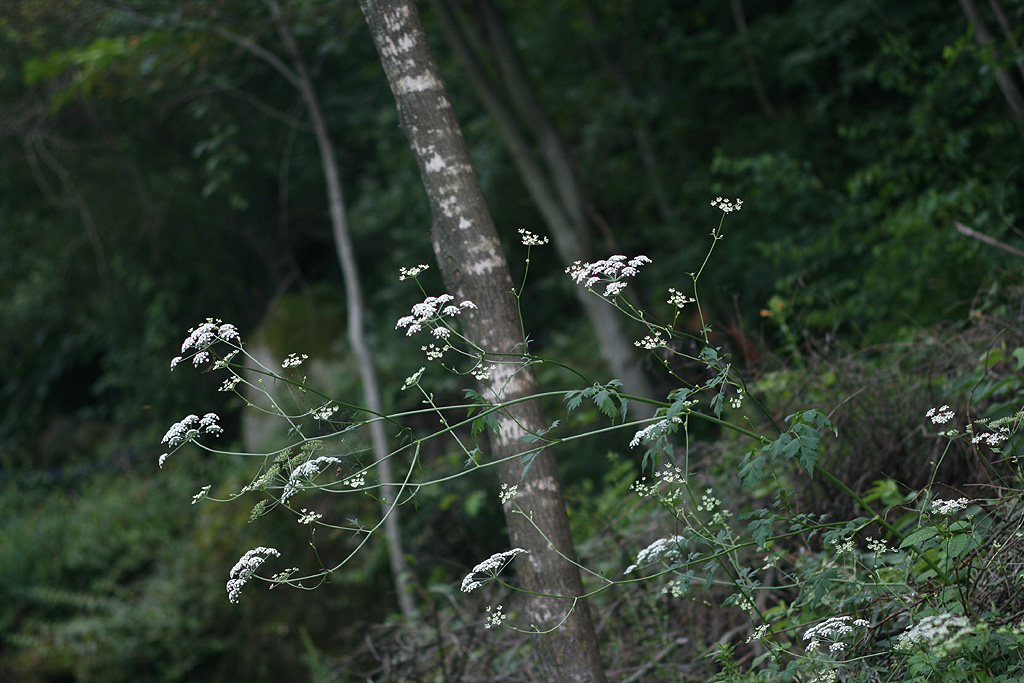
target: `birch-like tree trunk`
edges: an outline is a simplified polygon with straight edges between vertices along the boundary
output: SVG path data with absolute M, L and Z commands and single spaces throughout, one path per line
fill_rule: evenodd
M 433 212 L 432 243 L 447 290 L 458 299 L 472 300 L 479 307 L 460 316 L 464 332 L 489 354 L 516 354 L 523 343 L 511 276 L 443 82 L 416 9 L 411 0 L 359 0 L 399 109 L 400 121 L 414 151 Z M 541 451 L 525 473 L 520 459 L 506 460 L 497 468 L 502 482 L 518 486 L 518 495 L 504 506 L 513 546 L 529 550 L 515 561 L 519 583 L 524 590 L 524 613 L 517 618 L 525 626 L 551 632 L 539 636 L 540 681 L 605 682 L 596 635 L 586 602 L 571 599 L 583 592 L 555 458 L 549 451 Z M 537 401 L 527 401 L 510 406 L 498 416 L 500 429 L 490 437 L 493 458 L 505 458 L 527 449 L 522 437 L 548 427 Z M 488 380 L 481 381 L 480 393 L 499 401 L 510 401 L 533 394 L 537 386 L 531 367 L 499 362 Z M 513 504 L 532 516 L 528 519 L 514 511 Z
M 313 82 L 294 36 L 284 17 L 278 0 L 264 0 L 284 45 L 291 67 L 271 51 L 247 38 L 219 27 L 213 29 L 217 34 L 244 48 L 270 65 L 296 88 L 309 115 L 316 139 L 326 188 L 333 235 L 340 268 L 345 285 L 348 339 L 359 368 L 366 406 L 372 413 L 383 415 L 383 405 L 373 355 L 365 339 L 364 304 L 358 268 L 349 231 L 335 148 L 327 126 Z M 390 566 L 400 610 L 407 622 L 415 618 L 415 607 L 402 542 L 397 488 L 391 483 L 394 479 L 383 420 L 374 420 L 370 425 L 371 443 L 380 478 L 384 483 L 381 487 L 381 508 Z

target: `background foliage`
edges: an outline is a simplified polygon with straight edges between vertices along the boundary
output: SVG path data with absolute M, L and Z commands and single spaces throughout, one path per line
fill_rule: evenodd
M 159 436 L 173 420 L 225 399 L 201 375 L 166 371 L 187 328 L 212 315 L 272 339 L 308 339 L 313 348 L 280 348 L 337 358 L 337 394 L 359 396 L 356 372 L 347 366 L 343 326 L 338 272 L 314 139 L 292 86 L 229 36 L 281 50 L 261 3 L 15 0 L 0 7 L 0 500 L 0 674 L 13 680 L 221 680 L 279 678 L 298 668 L 327 678 L 365 625 L 390 629 L 383 549 L 315 595 L 274 591 L 229 606 L 222 591 L 227 569 L 254 537 L 237 510 L 186 505 L 200 485 L 233 476 L 229 466 L 186 456 L 156 477 Z M 779 414 L 794 404 L 832 410 L 847 439 L 834 458 L 871 463 L 847 474 L 866 488 L 880 475 L 902 477 L 895 463 L 920 456 L 906 441 L 924 407 L 997 376 L 1014 377 L 1011 352 L 1020 346 L 1019 258 L 958 234 L 954 220 L 1011 245 L 1021 243 L 1021 132 L 996 82 L 997 71 L 1018 74 L 1024 2 L 1003 0 L 1009 34 L 983 9 L 997 40 L 983 48 L 958 2 L 838 0 L 699 2 L 497 2 L 542 103 L 575 155 L 595 225 L 595 252 L 648 254 L 654 261 L 635 288 L 640 303 L 664 314 L 663 289 L 684 284 L 705 253 L 715 193 L 745 200 L 702 283 L 706 316 L 723 346 L 757 348 L 747 359 Z M 382 379 L 394 390 L 419 364 L 392 326 L 411 304 L 397 267 L 431 262 L 428 207 L 358 6 L 350 0 L 292 0 L 285 10 L 314 75 L 337 147 Z M 407 530 L 423 600 L 435 608 L 422 628 L 445 626 L 465 638 L 464 666 L 481 637 L 473 609 L 451 610 L 446 584 L 505 543 L 486 480 L 469 479 L 423 499 Z M 424 5 L 460 121 L 514 268 L 523 255 L 516 228 L 544 229 L 499 133 Z M 523 314 L 536 351 L 600 375 L 593 339 L 555 255 L 536 250 Z M 611 441 L 604 452 L 566 450 L 562 456 L 579 539 L 606 538 L 627 515 L 609 482 L 636 477 L 638 464 L 623 443 Z M 623 672 L 697 616 L 695 607 L 666 607 L 652 618 L 639 605 L 665 601 L 653 593 L 613 612 L 661 640 L 608 646 Z M 282 548 L 304 542 L 273 516 L 259 524 Z M 220 407 L 229 441 L 240 439 L 237 401 Z M 966 455 L 946 464 L 951 485 L 975 476 Z M 977 361 L 991 348 L 1005 349 L 1002 365 Z M 1019 385 L 1002 385 L 1004 402 L 1019 400 Z M 472 22 L 471 3 L 453 3 L 463 21 Z M 450 453 L 435 452 L 437 465 L 458 468 Z M 352 668 L 380 666 L 367 652 Z M 289 320 L 288 335 L 264 322 Z M 390 392 L 391 408 L 411 399 Z M 827 490 L 809 504 L 825 507 Z

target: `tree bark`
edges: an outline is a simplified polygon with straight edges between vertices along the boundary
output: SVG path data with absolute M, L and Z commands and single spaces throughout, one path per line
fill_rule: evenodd
M 479 2 L 482 20 L 505 86 L 505 92 L 490 78 L 456 19 L 448 0 L 431 0 L 443 28 L 459 60 L 464 65 L 478 95 L 499 128 L 526 187 L 548 228 L 561 261 L 567 265 L 592 259 L 590 231 L 586 220 L 582 184 L 567 144 L 541 105 L 527 76 L 519 56 L 494 7 L 487 1 Z M 626 392 L 650 398 L 655 396 L 654 388 L 638 363 L 634 347 L 618 311 L 580 286 L 573 289 L 594 330 L 602 356 L 615 376 L 623 381 Z M 653 407 L 638 402 L 633 409 L 643 417 L 653 414 Z
M 1020 134 L 1024 138 L 1024 94 L 1005 68 L 998 66 L 999 52 L 992 46 L 992 55 L 997 64 L 993 69 L 997 82 Z M 993 40 L 992 36 L 986 24 L 973 0 L 959 0 L 962 9 L 973 27 L 978 44 L 984 48 Z
M 414 151 L 433 214 L 432 241 L 441 273 L 450 294 L 477 303 L 478 311 L 468 310 L 460 317 L 465 333 L 497 360 L 516 353 L 523 343 L 511 276 L 436 63 L 416 9 L 411 0 L 359 0 L 398 107 L 400 121 Z M 519 459 L 503 461 L 497 468 L 502 482 L 518 485 L 518 495 L 504 506 L 513 545 L 530 551 L 515 562 L 520 583 L 525 591 L 523 626 L 551 632 L 537 637 L 542 681 L 605 682 L 596 636 L 586 602 L 570 600 L 583 593 L 556 463 L 550 451 L 541 451 L 525 473 Z M 548 427 L 536 400 L 512 405 L 498 415 L 500 429 L 490 437 L 493 457 L 502 458 L 521 453 L 526 447 L 521 437 Z M 481 394 L 502 401 L 514 400 L 536 392 L 533 370 L 513 362 L 499 362 L 490 379 L 481 382 Z M 514 504 L 531 515 L 530 519 L 513 511 Z

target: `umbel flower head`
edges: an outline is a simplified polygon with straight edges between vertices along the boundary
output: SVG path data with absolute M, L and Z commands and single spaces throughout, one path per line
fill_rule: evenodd
M 478 307 L 471 301 L 465 300 L 457 305 L 448 303 L 454 300 L 453 295 L 443 294 L 437 297 L 427 297 L 424 301 L 413 306 L 411 310 L 411 315 L 400 318 L 396 324 L 396 328 L 407 328 L 405 336 L 410 336 L 421 330 L 428 325 L 436 338 L 447 338 L 452 332 L 442 324 L 444 317 L 451 317 L 459 315 L 465 308 L 474 309 Z
M 219 416 L 214 413 L 207 413 L 201 418 L 193 414 L 174 424 L 168 430 L 160 442 L 175 450 L 188 442 L 197 440 L 203 433 L 218 435 L 224 432 L 219 425 Z M 158 463 L 161 468 L 169 456 L 170 452 L 160 455 Z
M 209 350 L 212 345 L 218 341 L 240 343 L 240 336 L 235 326 L 217 319 L 209 318 L 204 323 L 190 330 L 181 347 L 181 354 L 172 359 L 170 366 L 172 370 L 186 357 L 191 357 L 194 366 L 198 366 L 212 359 L 212 355 Z
M 565 272 L 570 275 L 576 284 L 581 284 L 591 291 L 598 282 L 606 285 L 602 296 L 608 298 L 616 296 L 627 286 L 626 279 L 636 276 L 644 265 L 652 262 L 646 255 L 639 255 L 629 259 L 623 255 L 615 255 L 600 261 L 584 263 L 577 261 L 567 268 Z
M 514 548 L 508 551 L 497 553 L 477 565 L 473 569 L 464 579 L 461 586 L 462 592 L 468 593 L 496 578 L 501 571 L 519 554 L 529 552 L 521 548 Z
M 280 557 L 280 552 L 275 549 L 266 547 L 257 547 L 245 553 L 232 568 L 229 574 L 229 579 L 226 585 L 229 601 L 238 604 L 241 591 L 244 586 L 266 559 L 271 556 Z

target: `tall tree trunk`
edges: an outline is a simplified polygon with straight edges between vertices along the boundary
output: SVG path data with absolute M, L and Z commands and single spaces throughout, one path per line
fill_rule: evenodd
M 1008 71 L 998 64 L 1000 58 L 997 50 L 992 46 L 992 56 L 997 64 L 993 69 L 998 84 L 1020 134 L 1024 138 L 1024 96 L 1019 85 L 1012 79 Z M 983 47 L 987 46 L 993 39 L 992 35 L 973 0 L 959 0 L 959 3 L 973 28 L 978 44 Z
M 277 0 L 264 0 L 292 63 L 291 68 L 272 53 L 248 39 L 221 29 L 218 34 L 245 48 L 268 63 L 292 83 L 298 91 L 310 117 L 315 135 L 325 181 L 334 240 L 345 286 L 348 339 L 358 364 L 367 408 L 377 415 L 383 414 L 383 405 L 373 357 L 365 338 L 364 303 L 357 264 L 347 222 L 346 213 L 335 149 L 326 124 L 315 88 L 296 41 L 287 23 Z M 396 487 L 390 483 L 395 480 L 390 460 L 384 421 L 376 420 L 370 423 L 371 442 L 380 479 L 384 482 L 380 490 L 382 500 L 381 505 L 390 566 L 399 606 L 404 618 L 411 621 L 415 616 L 415 606 L 409 580 L 410 576 L 402 545 L 400 519 Z
M 567 144 L 540 103 L 519 56 L 495 8 L 485 0 L 478 3 L 485 32 L 503 77 L 504 91 L 490 78 L 455 16 L 448 0 L 431 0 L 443 28 L 457 56 L 464 65 L 478 95 L 499 128 L 529 193 L 549 229 L 560 259 L 567 265 L 592 258 L 591 240 L 586 215 L 583 186 Z M 652 384 L 640 368 L 633 345 L 618 311 L 579 286 L 574 291 L 594 330 L 602 356 L 615 376 L 622 380 L 626 391 L 649 398 L 655 395 Z M 653 414 L 653 407 L 637 403 L 636 412 Z
M 471 300 L 480 308 L 462 315 L 465 332 L 489 354 L 512 354 L 523 341 L 514 298 L 510 294 L 512 279 L 435 60 L 416 9 L 411 0 L 359 0 L 398 106 L 400 121 L 414 151 L 433 212 L 432 241 L 440 270 L 449 292 L 459 298 Z M 519 485 L 517 497 L 504 505 L 513 545 L 530 551 L 516 562 L 519 578 L 525 591 L 524 623 L 552 632 L 537 637 L 542 681 L 605 682 L 596 636 L 586 603 L 550 596 L 579 596 L 583 591 L 555 460 L 549 451 L 540 452 L 527 473 L 519 460 L 506 460 L 497 468 L 503 482 Z M 548 427 L 536 400 L 512 405 L 498 416 L 500 429 L 490 437 L 493 457 L 502 458 L 523 452 L 522 436 Z M 490 379 L 481 382 L 481 394 L 507 401 L 530 395 L 537 390 L 532 368 L 499 362 Z M 513 502 L 531 515 L 531 520 L 512 511 Z

